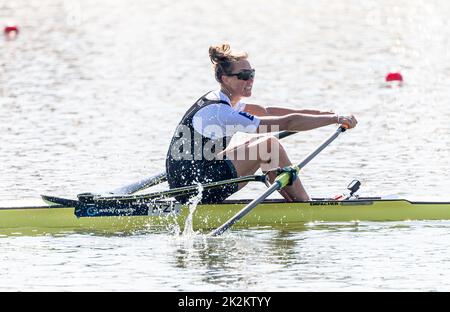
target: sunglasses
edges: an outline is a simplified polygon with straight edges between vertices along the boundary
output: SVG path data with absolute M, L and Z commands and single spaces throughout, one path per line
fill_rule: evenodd
M 228 74 L 227 76 L 236 76 L 239 80 L 243 80 L 246 81 L 252 79 L 254 79 L 255 75 L 255 69 L 250 69 L 252 70 L 242 70 L 241 72 L 237 73 Z

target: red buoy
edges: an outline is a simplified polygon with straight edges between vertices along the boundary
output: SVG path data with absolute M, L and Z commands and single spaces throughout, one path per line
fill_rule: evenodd
M 17 25 L 12 24 L 8 24 L 8 25 L 4 27 L 4 35 L 5 35 L 7 39 L 11 40 L 16 38 L 19 33 L 19 29 Z
M 385 80 L 386 78 L 386 82 L 396 81 L 401 82 L 403 81 L 403 76 L 398 72 L 391 72 L 387 74 Z

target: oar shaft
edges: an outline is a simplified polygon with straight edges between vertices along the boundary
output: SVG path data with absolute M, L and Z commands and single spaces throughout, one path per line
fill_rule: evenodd
M 239 183 L 246 182 L 256 181 L 263 182 L 265 181 L 265 175 L 251 175 L 230 179 L 207 183 L 199 185 L 191 185 L 157 192 L 139 195 L 118 195 L 94 197 L 93 200 L 96 202 L 130 202 L 140 200 L 156 199 L 160 199 L 168 197 L 173 197 L 181 195 L 187 195 L 198 191 L 200 187 L 204 189 L 210 189 L 215 188 L 226 185 Z
M 335 133 L 327 139 L 321 144 L 312 152 L 303 159 L 298 165 L 300 169 L 304 167 L 307 164 L 324 149 L 333 141 L 338 137 L 340 133 L 344 132 L 346 129 L 342 126 L 337 129 Z
M 164 172 L 159 174 L 158 174 L 141 180 L 136 182 L 114 190 L 110 193 L 113 194 L 118 194 L 116 195 L 123 194 L 132 194 L 137 192 L 143 189 L 165 182 L 167 179 L 166 173 Z
M 289 183 L 290 179 L 290 173 L 284 172 L 278 176 L 273 184 L 262 194 L 257 198 L 250 203 L 231 218 L 225 223 L 214 231 L 210 232 L 210 235 L 215 236 L 220 235 L 246 215 L 255 207 L 262 202 L 274 192 L 284 187 Z M 338 137 L 340 133 L 344 132 L 347 128 L 344 126 L 340 126 L 333 135 L 332 135 L 315 149 L 315 150 L 305 157 L 295 168 L 297 172 L 307 164 L 318 154 L 327 146 Z
M 280 187 L 277 183 L 274 183 L 259 197 L 255 199 L 251 202 L 234 216 L 221 226 L 210 233 L 211 236 L 217 236 L 222 234 L 229 228 L 237 222 L 247 214 L 255 207 L 263 201 Z

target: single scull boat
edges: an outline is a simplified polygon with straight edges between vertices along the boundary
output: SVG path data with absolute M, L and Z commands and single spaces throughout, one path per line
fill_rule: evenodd
M 184 206 L 172 201 L 154 201 L 147 202 L 120 204 L 111 203 L 103 207 L 84 205 L 72 207 L 60 204 L 46 204 L 24 207 L 16 206 L 0 207 L 0 234 L 4 235 L 19 234 L 32 234 L 72 232 L 97 232 L 110 233 L 131 232 L 139 230 L 147 230 L 166 229 L 177 225 L 182 230 L 189 211 L 188 207 Z M 337 222 L 364 221 L 444 220 L 450 220 L 450 202 L 415 202 L 404 199 L 385 199 L 373 197 L 359 197 L 361 198 L 340 201 L 323 199 L 318 199 L 307 202 L 286 203 L 281 200 L 267 200 L 260 204 L 234 227 L 245 228 L 256 227 L 289 228 L 316 221 Z M 193 226 L 194 230 L 206 231 L 218 227 L 248 204 L 251 200 L 228 200 L 223 203 L 211 205 L 199 204 L 193 216 Z M 46 201 L 63 202 L 68 200 L 54 197 L 44 197 Z M 73 206 L 78 202 L 73 200 Z
M 165 173 L 154 176 L 104 194 L 83 193 L 78 195 L 77 199 L 69 199 L 51 196 L 42 196 L 41 204 L 26 206 L 21 204 L 0 206 L 0 235 L 46 233 L 59 233 L 67 231 L 89 231 L 113 233 L 134 231 L 138 230 L 173 227 L 183 228 L 189 212 L 188 207 L 170 199 L 182 194 L 196 194 L 201 189 L 220 187 L 226 184 L 256 181 L 267 183 L 267 175 L 254 175 L 203 184 L 200 188 L 195 185 L 139 195 L 134 193 L 165 181 Z M 293 181 L 301 169 L 347 128 L 343 124 L 326 140 L 298 164 L 279 170 L 275 182 L 263 194 L 252 200 L 230 200 L 216 204 L 199 204 L 193 215 L 193 229 L 205 231 L 215 229 L 209 235 L 219 235 L 234 225 L 238 227 L 287 227 L 317 221 L 345 222 L 350 221 L 394 221 L 417 220 L 450 220 L 450 202 L 416 202 L 403 199 L 390 199 L 378 197 L 359 197 L 354 194 L 360 186 L 359 181 L 353 181 L 348 188 L 350 194 L 338 200 L 332 199 L 319 199 L 295 203 L 266 199 L 270 194 L 284 187 Z M 283 132 L 278 135 L 285 137 L 293 133 Z

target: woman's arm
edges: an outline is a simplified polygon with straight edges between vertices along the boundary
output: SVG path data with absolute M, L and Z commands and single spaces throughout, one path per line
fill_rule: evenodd
M 300 114 L 317 115 L 333 115 L 334 113 L 330 111 L 322 111 L 310 109 L 294 109 L 279 107 L 264 107 L 260 105 L 254 104 L 246 104 L 245 111 L 251 114 L 259 117 L 268 116 L 283 116 L 288 114 L 292 114 L 296 113 Z
M 288 131 L 304 131 L 313 129 L 333 124 L 347 124 L 349 128 L 353 128 L 356 126 L 357 122 L 356 118 L 352 115 L 348 116 L 328 115 L 312 115 L 306 114 L 294 113 L 282 116 L 272 116 L 260 117 L 260 123 L 257 131 L 259 132 Z M 274 125 L 277 129 L 273 129 Z
M 327 111 L 322 111 L 310 109 L 300 109 L 302 110 L 293 109 L 278 107 L 267 107 L 266 109 L 269 114 L 269 115 L 280 116 L 293 113 L 307 114 L 312 115 L 333 115 L 334 113 L 335 112 Z

